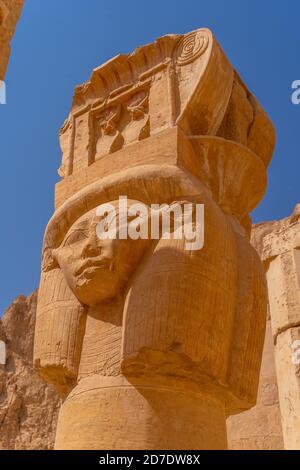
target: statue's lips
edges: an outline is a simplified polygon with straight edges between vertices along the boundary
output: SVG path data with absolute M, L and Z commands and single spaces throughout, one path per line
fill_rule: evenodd
M 87 271 L 93 271 L 96 269 L 108 269 L 109 267 L 109 260 L 105 259 L 98 260 L 92 260 L 90 259 L 83 264 L 75 271 L 75 276 L 79 276 L 83 274 Z

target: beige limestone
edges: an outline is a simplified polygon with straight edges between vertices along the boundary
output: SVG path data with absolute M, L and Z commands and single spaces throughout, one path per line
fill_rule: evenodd
M 249 410 L 229 418 L 227 423 L 228 439 L 228 448 L 234 450 L 281 450 L 284 448 L 283 443 L 282 429 L 278 395 L 277 377 L 275 367 L 274 350 L 273 339 L 271 331 L 271 323 L 269 318 L 267 324 L 262 364 L 261 368 L 257 402 L 256 406 Z
M 272 337 L 270 315 L 268 315 L 263 355 L 260 377 L 257 401 L 256 405 L 250 410 L 229 418 L 227 422 L 228 440 L 229 449 L 238 450 L 280 450 L 284 449 L 283 442 L 282 429 L 278 393 L 277 376 L 275 366 L 273 335 Z M 277 231 L 289 222 L 289 218 L 278 221 L 264 222 L 253 225 L 251 233 L 251 242 L 258 253 L 262 257 L 264 236 Z
M 5 74 L 7 67 L 10 55 L 10 43 L 12 39 L 13 35 L 15 31 L 16 25 L 20 17 L 23 5 L 23 0 L 0 0 L 0 80 L 4 80 Z
M 264 261 L 267 273 L 270 309 L 260 381 L 257 405 L 251 411 L 243 413 L 228 420 L 229 443 L 232 448 L 241 449 L 299 449 L 299 365 L 300 359 L 299 314 L 299 261 L 300 205 L 298 204 L 291 216 L 278 221 L 257 224 L 252 231 L 252 243 Z M 273 334 L 271 336 L 269 323 L 272 323 Z M 276 371 L 274 370 L 273 359 L 275 353 Z
M 60 404 L 60 400 L 52 387 L 44 383 L 34 370 L 32 361 L 34 332 L 37 298 L 37 292 L 28 297 L 19 296 L 6 311 L 0 322 L 0 340 L 5 340 L 7 347 L 7 357 L 6 364 L 0 367 L 0 449 L 11 450 L 49 449 L 53 448 L 57 417 Z
M 270 120 L 230 64 L 210 31 L 201 29 L 182 36 L 169 34 L 127 56 L 121 54 L 94 70 L 89 81 L 76 89 L 71 112 L 61 131 L 62 164 L 59 170 L 62 181 L 56 186 L 56 210 L 46 229 L 36 323 L 35 348 L 35 366 L 41 376 L 50 382 L 65 399 L 60 411 L 56 439 L 56 449 L 226 449 L 226 417 L 255 405 L 265 329 L 267 301 L 265 277 L 259 257 L 249 242 L 251 223 L 249 213 L 263 197 L 266 185 L 266 169 L 272 155 L 275 134 Z M 176 239 L 100 241 L 96 236 L 96 207 L 105 202 L 115 203 L 121 195 L 148 205 L 155 203 L 189 202 L 205 204 L 205 246 L 199 251 L 185 250 L 184 241 Z
M 273 336 L 275 347 L 275 353 L 283 433 L 285 449 L 300 449 L 300 401 L 299 354 L 295 356 L 296 364 L 292 357 L 300 348 L 300 246 L 300 213 L 298 205 L 292 215 L 278 231 L 270 234 L 264 238 L 263 258 L 265 263 L 267 273 L 268 289 Z

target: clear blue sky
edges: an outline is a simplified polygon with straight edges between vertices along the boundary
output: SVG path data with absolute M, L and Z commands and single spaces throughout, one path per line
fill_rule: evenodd
M 300 106 L 291 105 L 291 83 L 300 77 L 300 0 L 277 1 L 267 0 L 153 0 L 147 1 L 127 0 L 25 0 L 25 6 L 12 45 L 12 54 L 6 78 L 7 90 L 7 104 L 0 107 L 1 164 L 0 187 L 1 220 L 0 243 L 2 254 L 0 313 L 20 294 L 28 294 L 39 285 L 41 243 L 45 226 L 53 211 L 54 184 L 58 181 L 57 171 L 61 158 L 58 140 L 58 130 L 69 112 L 74 86 L 87 80 L 93 68 L 120 52 L 125 53 L 166 33 L 182 33 L 204 26 L 212 29 L 235 67 L 270 115 L 277 129 L 278 138 L 276 151 L 270 168 L 268 191 L 264 200 L 253 214 L 254 221 L 278 219 L 290 214 L 296 202 L 300 201 L 299 186 L 299 162 Z

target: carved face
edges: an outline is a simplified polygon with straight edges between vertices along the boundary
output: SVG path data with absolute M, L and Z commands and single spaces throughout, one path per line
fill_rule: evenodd
M 92 306 L 114 297 L 121 291 L 143 254 L 146 247 L 146 240 L 134 240 L 128 239 L 124 240 L 116 239 L 112 240 L 108 239 L 104 240 L 100 239 L 97 235 L 97 224 L 101 221 L 101 217 L 96 215 L 96 210 L 93 209 L 78 219 L 69 230 L 59 248 L 52 251 L 52 255 L 64 273 L 67 283 L 78 299 L 78 300 L 87 305 Z M 116 213 L 118 216 L 118 201 L 110 202 L 116 209 Z

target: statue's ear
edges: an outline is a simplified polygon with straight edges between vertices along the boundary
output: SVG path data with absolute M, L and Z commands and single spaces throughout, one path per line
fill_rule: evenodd
M 50 256 L 43 267 L 39 289 L 36 319 L 34 354 L 34 361 L 35 367 L 39 373 L 44 379 L 52 384 L 61 395 L 66 395 L 74 385 L 76 383 L 85 328 L 86 314 L 86 307 L 81 304 L 74 295 L 68 286 L 61 270 L 56 267 L 49 270 L 49 265 L 54 266 Z
M 45 248 L 42 255 L 42 271 L 45 272 L 46 272 L 59 267 L 55 253 L 56 250 L 49 248 Z

